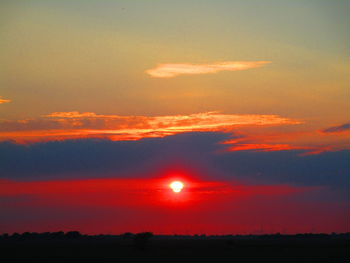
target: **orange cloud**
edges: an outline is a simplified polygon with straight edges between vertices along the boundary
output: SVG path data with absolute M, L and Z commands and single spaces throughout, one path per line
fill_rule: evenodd
M 105 115 L 97 114 L 93 112 L 85 112 L 81 113 L 77 111 L 73 111 L 71 112 L 55 112 L 45 115 L 42 116 L 48 118 L 53 118 L 72 119 L 88 119 L 86 118 L 93 119 L 120 119 L 131 118 L 132 116 L 109 115 Z
M 135 140 L 146 138 L 158 138 L 188 132 L 233 132 L 241 137 L 221 142 L 227 146 L 226 151 L 256 151 L 260 152 L 294 150 L 302 150 L 301 155 L 318 154 L 327 151 L 336 151 L 350 148 L 348 133 L 336 133 L 328 132 L 304 131 L 282 132 L 273 127 L 284 125 L 290 125 L 301 124 L 301 121 L 274 115 L 242 114 L 222 114 L 218 112 L 208 112 L 185 115 L 153 116 L 133 116 L 105 115 L 92 112 L 83 112 L 74 111 L 70 112 L 55 112 L 45 115 L 40 118 L 14 121 L 0 120 L 0 141 L 7 140 L 13 140 L 19 143 L 86 138 L 102 138 L 116 141 Z
M 261 67 L 267 64 L 271 63 L 271 61 L 228 61 L 226 62 L 218 62 L 210 64 L 192 64 L 188 63 L 168 64 L 160 64 L 156 67 L 152 69 L 147 70 L 146 73 L 152 77 L 159 78 L 170 78 L 175 77 L 181 75 L 206 74 L 210 74 L 217 73 L 221 71 L 234 71 L 245 70 L 253 68 Z
M 324 134 L 314 130 L 312 131 L 295 131 L 291 132 L 269 131 L 265 129 L 246 131 L 242 128 L 234 133 L 241 136 L 240 137 L 227 140 L 220 143 L 229 146 L 224 150 L 229 151 L 246 151 L 265 152 L 274 151 L 297 150 L 304 150 L 299 155 L 301 156 L 319 154 L 324 152 L 345 150 L 350 149 L 349 138 L 348 136 L 329 136 L 331 135 L 325 136 Z
M 268 152 L 269 151 L 277 151 L 288 150 L 301 149 L 305 149 L 305 147 L 291 146 L 293 145 L 285 144 L 237 144 L 227 149 L 230 151 L 234 151 L 251 150 Z
M 46 115 L 44 115 L 44 117 L 61 118 L 93 118 L 101 116 L 96 114 L 97 113 L 89 112 L 79 113 L 78 111 L 74 111 L 72 112 L 54 112 L 50 114 Z
M 0 97 L 0 104 L 7 103 L 11 102 L 11 100 L 7 99 L 2 99 L 1 95 Z
M 80 113 L 78 112 L 54 112 L 39 120 L 3 121 L 0 130 L 0 140 L 6 140 L 11 139 L 19 142 L 24 141 L 49 140 L 58 140 L 68 138 L 96 137 L 108 138 L 112 140 L 136 140 L 144 138 L 161 137 L 187 132 L 196 132 L 215 131 L 228 132 L 237 127 L 246 126 L 267 126 L 295 124 L 300 124 L 300 121 L 281 117 L 277 115 L 250 115 L 228 114 L 220 114 L 217 112 L 209 112 L 186 115 L 158 116 L 153 117 L 139 116 L 100 115 L 90 112 Z

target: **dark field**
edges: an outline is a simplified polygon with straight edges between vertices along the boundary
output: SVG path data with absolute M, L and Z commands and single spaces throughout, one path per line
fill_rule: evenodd
M 130 261 L 143 262 L 198 262 L 202 261 L 209 262 L 291 262 L 349 262 L 350 256 L 350 234 L 336 235 L 301 235 L 291 236 L 277 235 L 255 236 L 149 236 L 126 235 L 122 236 L 68 236 L 64 235 L 48 236 L 35 236 L 29 234 L 0 238 L 1 256 L 1 262 L 126 262 Z

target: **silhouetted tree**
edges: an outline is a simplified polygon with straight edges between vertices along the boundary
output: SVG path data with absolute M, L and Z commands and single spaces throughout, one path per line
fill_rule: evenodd
M 120 236 L 124 239 L 129 239 L 133 237 L 134 235 L 134 234 L 130 232 L 127 232 L 123 234 Z

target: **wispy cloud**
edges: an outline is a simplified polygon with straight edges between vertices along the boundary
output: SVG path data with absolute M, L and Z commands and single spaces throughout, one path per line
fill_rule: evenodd
M 294 150 L 297 149 L 306 149 L 306 147 L 302 147 L 292 146 L 288 144 L 236 144 L 233 146 L 228 148 L 230 149 L 227 150 L 232 151 L 237 151 L 250 150 L 267 152 L 272 151 Z
M 186 115 L 154 116 L 156 117 L 139 116 L 101 115 L 91 112 L 55 112 L 44 116 L 44 118 L 33 120 L 9 121 L 2 121 L 0 129 L 0 140 L 11 139 L 18 141 L 49 140 L 72 138 L 97 137 L 106 137 L 112 140 L 136 140 L 144 138 L 161 137 L 187 132 L 228 132 L 237 127 L 246 126 L 266 126 L 277 125 L 300 124 L 301 122 L 297 120 L 282 117 L 277 115 L 221 114 L 217 112 L 209 112 Z
M 255 129 L 253 133 L 249 132 L 245 129 L 240 129 L 235 132 L 236 137 L 226 140 L 220 143 L 228 146 L 225 151 L 233 152 L 240 151 L 263 152 L 286 151 L 294 150 L 295 151 L 300 151 L 299 156 L 312 155 L 320 154 L 324 152 L 329 152 L 350 149 L 348 137 L 337 136 L 337 138 L 330 138 L 330 140 L 325 140 L 325 136 L 316 130 L 299 132 L 295 131 L 290 132 L 272 131 L 268 132 L 265 128 L 263 133 Z
M 127 116 L 99 114 L 92 112 L 84 112 L 73 111 L 69 112 L 55 112 L 44 115 L 37 119 L 15 120 L 0 120 L 0 141 L 11 140 L 21 143 L 89 138 L 101 138 L 116 141 L 133 141 L 145 138 L 159 138 L 189 132 L 214 132 L 234 134 L 236 138 L 221 142 L 228 147 L 223 151 L 235 152 L 240 151 L 267 152 L 276 151 L 300 151 L 300 155 L 318 154 L 327 151 L 334 151 L 349 149 L 348 130 L 346 124 L 329 128 L 322 132 L 313 131 L 303 132 L 283 132 L 269 128 L 273 126 L 292 125 L 303 123 L 298 120 L 282 117 L 277 115 L 241 114 L 223 114 L 219 112 L 207 112 L 184 115 L 152 116 Z M 337 136 L 324 136 L 328 134 Z
M 320 154 L 327 151 L 336 151 L 333 148 L 325 146 L 324 147 L 318 146 L 319 147 L 311 146 L 297 146 L 289 144 L 268 144 L 260 143 L 255 144 L 253 143 L 250 143 L 246 144 L 235 144 L 225 150 L 230 151 L 245 151 L 266 152 L 283 151 L 296 150 L 300 150 L 304 151 L 298 155 L 300 156 L 304 156 L 309 155 Z
M 71 112 L 54 112 L 50 114 L 44 115 L 43 116 L 43 117 L 56 118 L 94 118 L 102 116 L 107 116 L 105 115 L 98 115 L 95 113 L 91 112 L 87 112 L 81 113 L 77 111 L 73 111 Z
M 106 197 L 114 199 L 107 205 L 131 205 L 136 203 L 145 205 L 145 201 L 153 206 L 154 198 L 150 197 L 149 192 L 158 195 L 157 202 L 161 205 L 168 205 L 172 197 L 167 195 L 168 189 L 169 178 L 154 179 L 136 178 L 131 179 L 127 178 L 103 178 L 101 179 L 80 179 L 50 180 L 46 181 L 40 180 L 32 181 L 19 181 L 0 179 L 0 197 L 12 197 L 27 195 L 36 196 L 37 198 L 44 197 L 49 201 L 53 197 L 60 197 L 60 201 L 66 202 L 66 205 L 72 204 L 73 200 L 80 202 L 86 205 L 92 205 L 99 203 L 107 204 Z M 187 194 L 195 193 L 196 196 L 191 196 L 191 201 L 207 201 L 208 196 L 213 198 L 218 194 L 232 197 L 241 196 L 256 196 L 287 195 L 301 193 L 319 189 L 321 187 L 299 186 L 295 186 L 284 184 L 262 185 L 247 185 L 238 181 L 197 181 L 187 179 L 186 187 L 188 191 Z M 91 203 L 91 198 L 98 202 Z M 78 194 L 83 198 L 76 198 Z M 131 200 L 131 196 L 135 197 Z
M 195 64 L 187 63 L 165 64 L 159 64 L 157 67 L 147 70 L 146 73 L 155 78 L 170 78 L 182 75 L 207 74 L 217 73 L 221 71 L 234 71 L 245 70 L 264 66 L 265 65 L 271 63 L 271 61 L 227 61 L 225 62 L 217 62 L 209 64 Z
M 340 125 L 327 128 L 323 130 L 322 131 L 322 132 L 327 133 L 337 133 L 341 132 L 350 131 L 350 123 L 346 123 L 341 125 Z
M 12 101 L 9 99 L 3 99 L 1 95 L 0 97 L 0 104 L 8 103 Z

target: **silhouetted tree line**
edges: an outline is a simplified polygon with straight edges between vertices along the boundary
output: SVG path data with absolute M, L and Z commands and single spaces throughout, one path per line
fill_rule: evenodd
M 12 235 L 5 233 L 4 234 L 0 236 L 0 238 L 7 239 L 57 239 L 76 239 L 80 238 L 84 236 L 78 231 L 71 231 L 67 232 L 59 231 L 57 232 L 45 232 L 41 233 L 33 232 L 25 232 L 21 234 L 17 233 L 13 233 Z
M 135 247 L 140 248 L 144 247 L 148 242 L 154 235 L 152 232 L 148 232 L 134 233 L 128 232 L 118 235 L 105 235 L 101 234 L 97 235 L 84 235 L 77 231 L 71 231 L 67 232 L 59 231 L 57 232 L 45 232 L 41 233 L 33 232 L 15 233 L 11 234 L 5 233 L 0 236 L 0 240 L 9 239 L 29 239 L 27 240 L 36 239 L 69 239 L 92 238 L 115 238 L 128 239 L 133 241 Z M 291 238 L 310 239 L 324 239 L 337 238 L 350 239 L 350 232 L 346 233 L 333 233 L 329 234 L 323 233 L 303 233 L 291 235 L 277 233 L 273 234 L 253 235 L 207 235 L 203 234 L 185 235 L 174 235 L 156 236 L 162 238 L 179 238 L 202 239 L 214 239 L 218 238 L 231 239 L 231 238 L 238 239 L 271 239 L 280 238 L 287 239 Z

